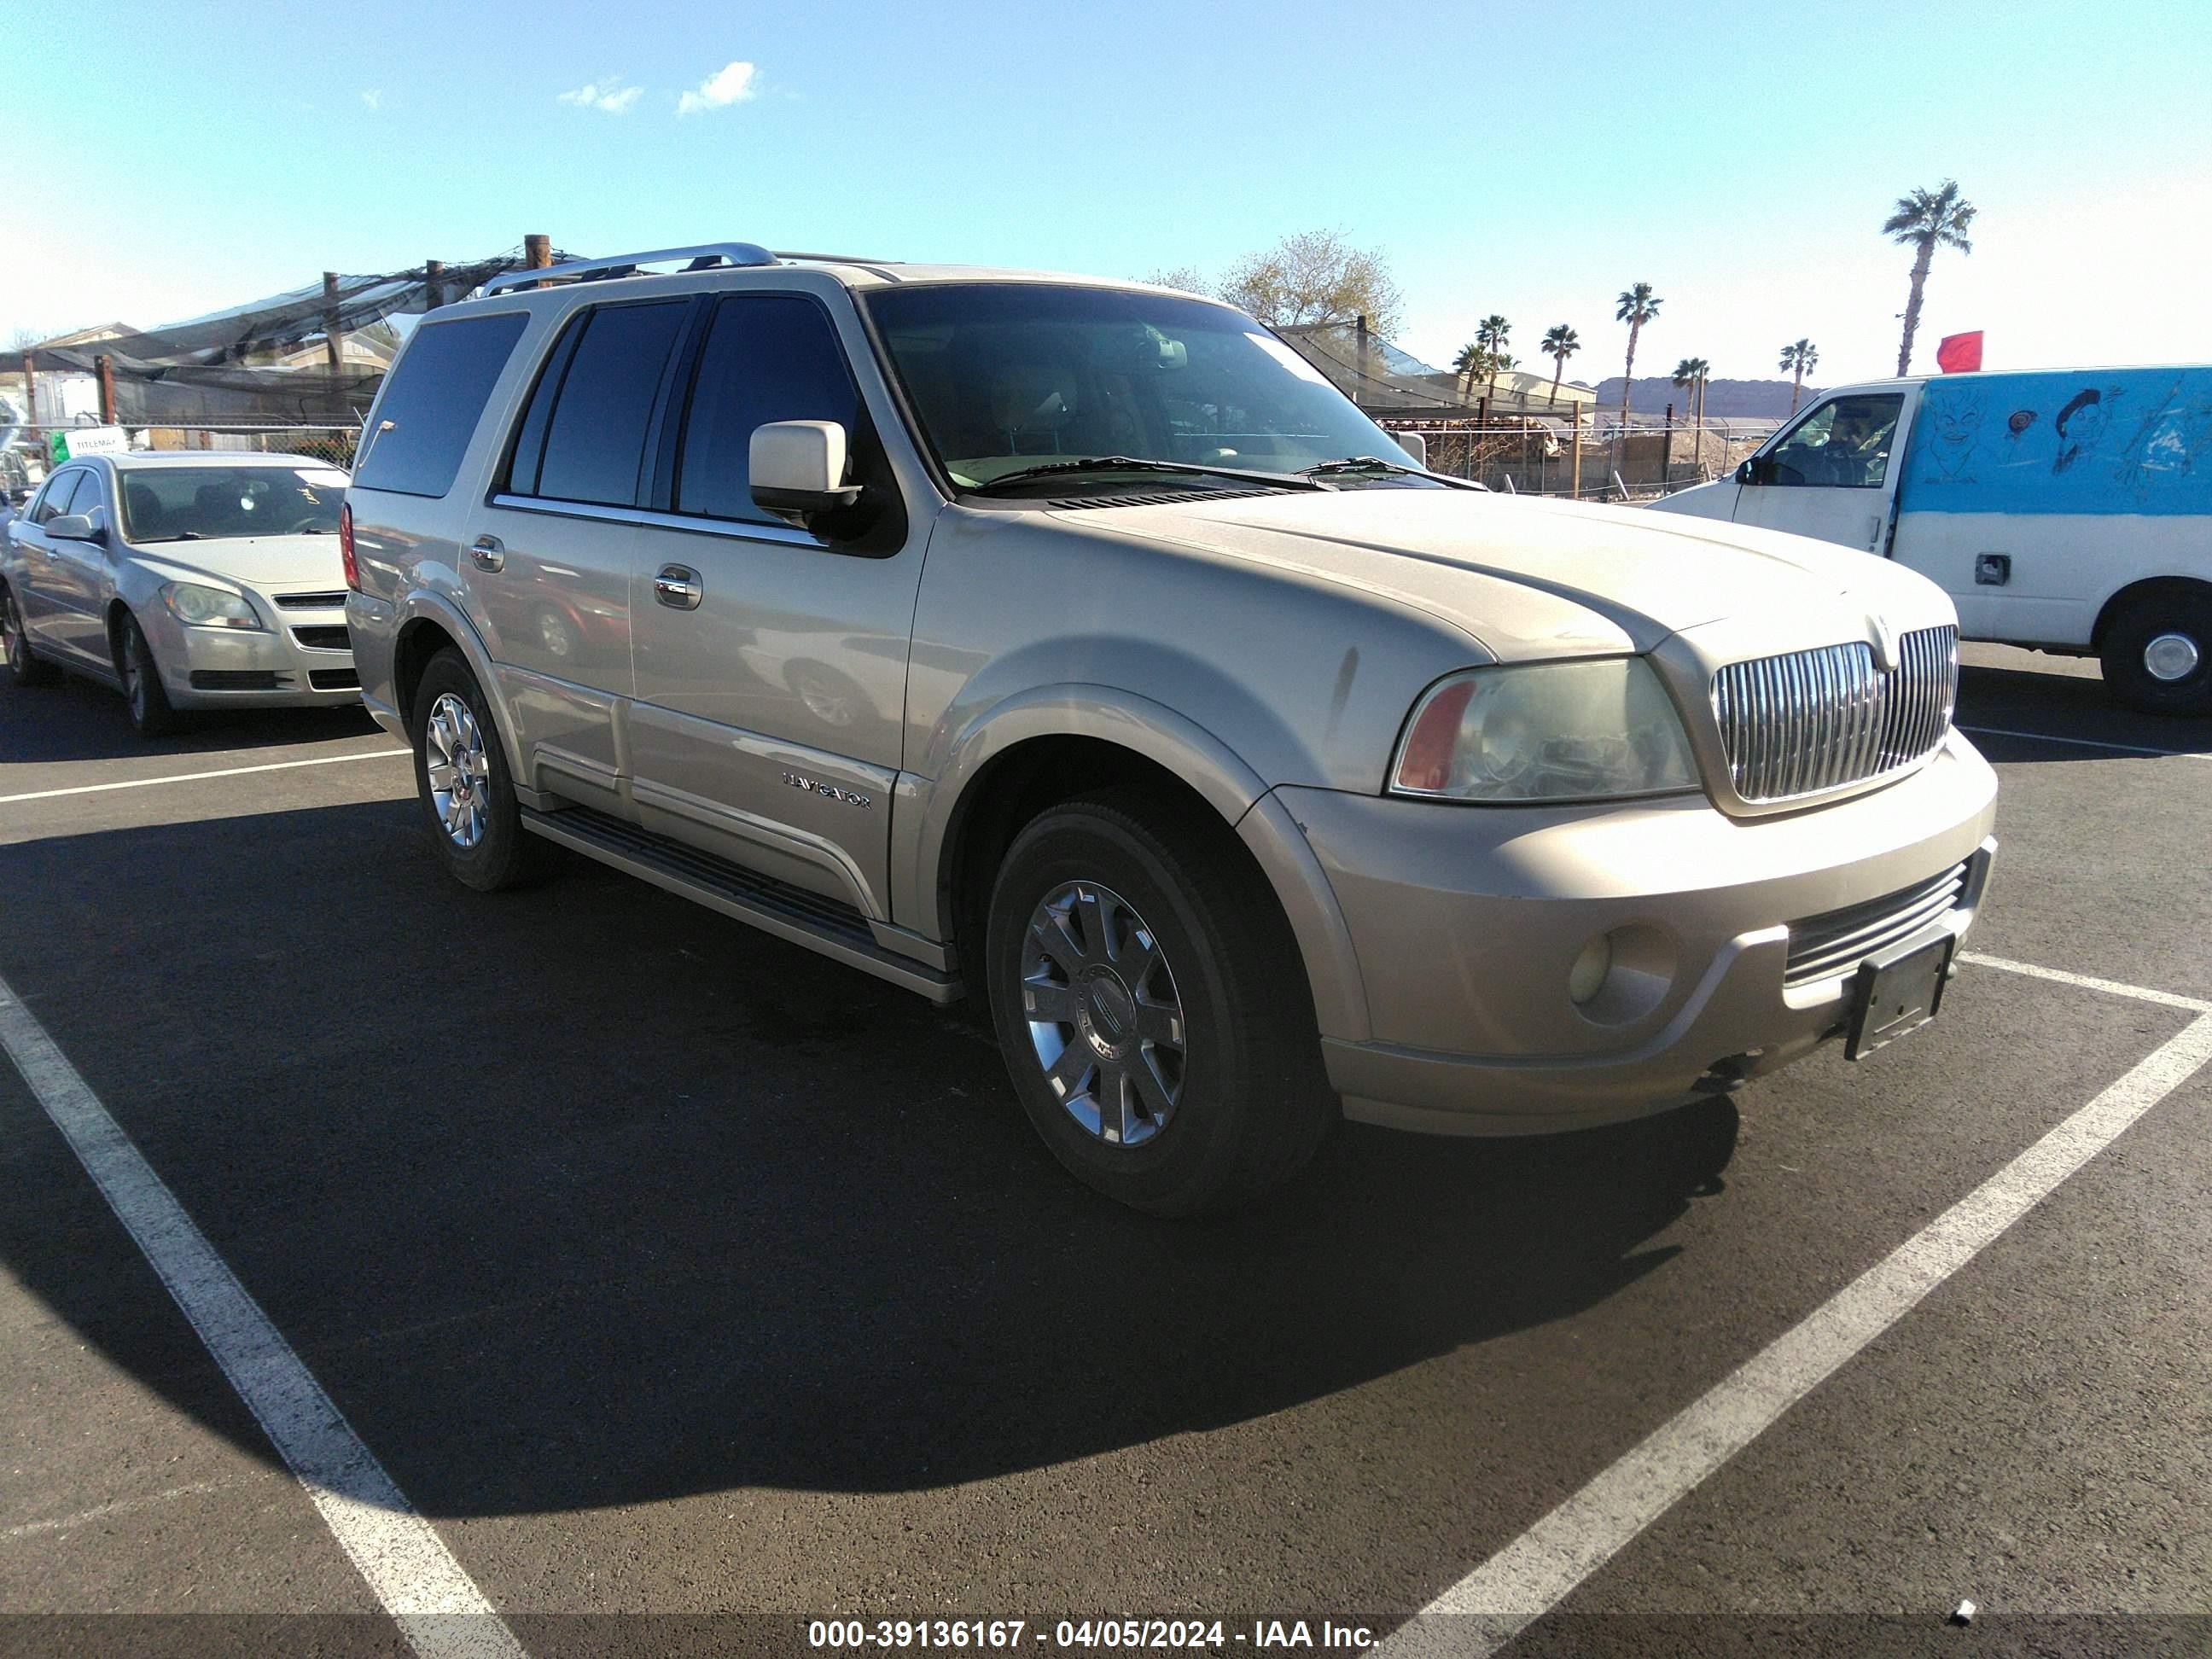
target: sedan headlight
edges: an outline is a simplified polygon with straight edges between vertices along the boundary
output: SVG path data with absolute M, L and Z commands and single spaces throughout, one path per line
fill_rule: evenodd
M 1681 792 L 1697 787 L 1697 772 L 1680 717 L 1650 664 L 1639 657 L 1481 668 L 1448 678 L 1431 688 L 1415 707 L 1391 768 L 1391 793 L 1496 804 L 1610 799 Z
M 260 630 L 264 624 L 250 602 L 238 593 L 190 583 L 170 583 L 161 590 L 165 603 L 179 621 L 190 626 Z

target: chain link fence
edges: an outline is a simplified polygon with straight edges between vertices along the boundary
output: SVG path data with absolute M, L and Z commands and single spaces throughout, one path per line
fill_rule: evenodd
M 1487 423 L 1383 418 L 1379 423 L 1389 431 L 1418 434 L 1425 441 L 1430 469 L 1481 483 L 1496 490 L 1602 501 L 1645 501 L 1729 474 L 1753 452 L 1772 430 L 1773 423 L 1716 421 L 1595 427 L 1538 417 L 1493 417 Z

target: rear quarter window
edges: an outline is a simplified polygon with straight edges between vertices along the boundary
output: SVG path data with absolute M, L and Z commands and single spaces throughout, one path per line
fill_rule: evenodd
M 377 406 L 366 455 L 356 465 L 353 483 L 360 488 L 430 497 L 442 496 L 451 489 L 484 404 L 528 322 L 526 313 L 510 313 L 422 325 L 397 365 Z

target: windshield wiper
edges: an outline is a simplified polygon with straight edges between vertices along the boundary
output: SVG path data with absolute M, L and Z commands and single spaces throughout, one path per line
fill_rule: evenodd
M 1081 458 L 1024 468 L 1000 476 L 974 488 L 972 494 L 990 494 L 1006 485 L 1046 477 L 1128 471 L 1223 477 L 1290 489 L 1317 489 L 1325 488 L 1317 482 L 1295 474 L 1272 473 L 1117 455 Z
M 204 539 L 201 532 L 187 530 L 167 536 L 131 538 L 137 544 L 142 545 L 168 542 Z
M 1322 462 L 1304 470 L 1302 475 L 1310 478 L 1379 474 L 1399 474 L 1425 478 L 1450 487 L 1480 489 L 1487 488 L 1472 481 L 1456 479 L 1432 472 L 1423 467 L 1391 461 L 1375 456 L 1363 454 Z

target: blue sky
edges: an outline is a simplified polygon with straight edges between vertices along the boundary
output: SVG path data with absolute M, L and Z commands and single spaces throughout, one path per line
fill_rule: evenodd
M 1944 257 L 1930 284 L 1920 368 L 1942 331 L 1985 327 L 1991 367 L 2212 359 L 2212 311 L 2201 299 L 2212 196 L 2212 7 L 2203 4 L 1457 5 L 925 5 L 380 4 L 361 10 L 169 0 L 159 5 L 8 5 L 0 33 L 19 161 L 0 270 L 0 337 L 106 320 L 166 321 L 313 281 L 320 270 L 370 270 L 494 252 L 542 230 L 562 247 L 595 252 L 711 240 L 1130 275 L 1187 264 L 1211 272 L 1290 230 L 1328 226 L 1387 255 L 1407 300 L 1402 344 L 1443 361 L 1492 310 L 1508 315 L 1524 363 L 1548 324 L 1572 322 L 1585 343 L 1569 374 L 1594 381 L 1620 369 L 1612 300 L 1631 281 L 1652 281 L 1667 301 L 1639 350 L 1640 372 L 1701 354 L 1721 376 L 1772 376 L 1779 344 L 1804 334 L 1821 345 L 1823 382 L 1892 373 L 1908 258 L 1876 234 L 1894 196 L 1954 174 L 1983 210 L 1972 258 Z

